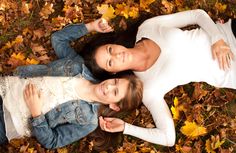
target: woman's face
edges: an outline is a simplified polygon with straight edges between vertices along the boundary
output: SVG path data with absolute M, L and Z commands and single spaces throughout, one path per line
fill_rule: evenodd
M 104 104 L 110 104 L 119 102 L 120 100 L 124 98 L 127 92 L 128 87 L 129 83 L 130 82 L 126 79 L 118 78 L 114 79 L 109 79 L 102 82 L 95 87 L 95 93 L 99 101 L 103 103 Z
M 132 60 L 132 56 L 131 56 L 130 52 L 128 52 L 126 47 L 120 45 L 112 44 L 107 44 L 98 48 L 95 55 L 95 59 L 99 67 L 100 67 L 109 72 L 118 72 L 126 70 L 130 69 L 129 68 L 129 66 Z

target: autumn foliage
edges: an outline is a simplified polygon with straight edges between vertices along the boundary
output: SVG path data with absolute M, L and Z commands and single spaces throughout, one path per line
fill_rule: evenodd
M 116 30 L 124 29 L 128 27 L 127 23 L 138 19 L 143 12 L 151 14 L 152 16 L 177 12 L 192 9 L 200 8 L 206 10 L 213 20 L 223 22 L 230 18 L 235 18 L 236 12 L 236 1 L 232 0 L 131 0 L 105 0 L 101 1 L 85 0 L 47 0 L 43 1 L 35 0 L 0 0 L 0 73 L 3 75 L 8 75 L 12 73 L 17 66 L 33 64 L 46 64 L 57 58 L 51 46 L 50 36 L 53 31 L 59 30 L 68 24 L 73 23 L 88 22 L 101 17 L 108 19 L 112 25 L 116 26 Z M 173 116 L 175 123 L 177 136 L 176 145 L 173 147 L 166 147 L 155 145 L 133 137 L 125 135 L 117 148 L 113 147 L 108 152 L 127 153 L 139 152 L 146 153 L 164 152 L 197 153 L 205 152 L 210 153 L 232 153 L 236 151 L 236 91 L 227 89 L 217 89 L 205 83 L 191 83 L 186 85 L 177 87 L 168 93 L 165 97 Z M 52 153 L 57 152 L 61 153 L 78 152 L 93 152 L 92 145 L 92 141 L 86 137 L 79 141 L 62 148 L 54 150 L 47 150 L 40 145 L 34 138 L 29 138 L 14 140 L 7 145 L 0 148 L 0 152 L 21 152 L 38 153 L 48 152 Z M 129 116 L 125 118 L 125 121 L 139 126 L 152 128 L 155 127 L 149 112 L 143 105 Z M 79 41 L 87 41 L 83 39 Z M 93 34 L 87 37 L 93 36 Z

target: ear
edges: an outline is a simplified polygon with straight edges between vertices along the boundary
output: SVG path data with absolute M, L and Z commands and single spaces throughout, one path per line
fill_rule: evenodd
M 109 108 L 113 110 L 118 112 L 119 111 L 120 111 L 119 105 L 118 107 L 116 104 L 109 104 Z

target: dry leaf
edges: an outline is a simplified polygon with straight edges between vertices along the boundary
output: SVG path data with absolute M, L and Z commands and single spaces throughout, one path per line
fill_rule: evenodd
M 111 5 L 105 4 L 100 5 L 102 6 L 97 6 L 97 11 L 98 9 L 99 14 L 102 14 L 102 18 L 106 18 L 104 19 L 108 20 L 112 19 L 116 17 L 115 13 L 114 15 L 115 11 L 114 9 Z
M 140 7 L 145 10 L 149 7 L 149 5 L 155 1 L 156 0 L 140 0 Z
M 225 11 L 227 7 L 227 5 L 225 4 L 219 3 L 221 2 L 216 2 L 215 4 L 215 8 L 221 13 L 225 12 Z
M 116 4 L 115 14 L 118 15 L 123 16 L 127 19 L 129 16 L 129 6 L 128 6 L 124 3 L 120 4 Z
M 46 2 L 44 6 L 41 10 L 39 14 L 40 14 L 40 16 L 44 19 L 48 19 L 49 15 L 55 11 L 53 8 L 53 4 L 52 3 L 48 3 Z
M 185 125 L 181 127 L 180 131 L 185 135 L 191 138 L 193 138 L 193 139 L 198 137 L 199 136 L 203 135 L 207 133 L 207 129 L 205 127 L 197 125 L 195 122 L 191 122 L 185 121 Z

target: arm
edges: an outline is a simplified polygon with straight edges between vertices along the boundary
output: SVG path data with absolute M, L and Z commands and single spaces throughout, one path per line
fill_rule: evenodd
M 55 127 L 50 127 L 47 119 L 46 119 L 45 115 L 41 114 L 42 105 L 42 101 L 40 97 L 40 94 L 37 89 L 33 84 L 28 84 L 25 89 L 23 95 L 24 95 L 24 99 L 30 111 L 33 118 L 32 117 L 31 122 L 33 133 L 34 135 L 41 144 L 46 148 L 55 148 L 62 147 L 75 141 L 76 141 L 85 136 L 90 132 L 96 129 L 97 125 L 92 119 L 91 122 L 87 122 L 87 124 L 83 124 L 71 123 L 67 122 L 64 124 L 60 124 Z
M 95 31 L 104 33 L 109 32 L 113 30 L 108 24 L 109 23 L 102 19 L 98 19 L 94 21 L 86 24 L 72 24 L 65 27 L 63 29 L 56 32 L 52 34 L 51 39 L 52 46 L 54 49 L 56 53 L 56 54 L 59 58 L 72 57 L 76 56 L 77 55 L 74 49 L 70 46 L 70 42 L 75 40 L 87 34 L 87 33 Z
M 164 100 L 157 102 L 156 101 L 150 104 L 145 105 L 151 113 L 156 126 L 156 128 L 144 128 L 125 123 L 122 120 L 114 118 L 103 118 L 105 119 L 99 118 L 101 128 L 106 131 L 110 132 L 114 132 L 123 131 L 124 134 L 126 134 L 134 136 L 149 142 L 166 146 L 173 146 L 175 143 L 175 137 L 176 139 L 175 133 L 175 129 L 174 125 L 173 120 L 168 107 L 165 101 Z
M 208 35 L 210 36 L 212 44 L 213 44 L 217 41 L 223 38 L 222 34 L 221 33 L 213 21 L 205 11 L 200 9 L 195 9 L 197 10 L 190 10 L 176 13 L 167 15 L 163 15 L 155 17 L 152 18 L 145 21 L 144 24 L 149 24 L 150 22 L 150 26 L 163 26 L 170 27 L 181 28 L 190 25 L 196 24 L 198 25 L 207 32 Z
M 31 124 L 33 129 L 33 133 L 37 140 L 46 148 L 53 149 L 65 146 L 66 145 L 70 144 L 84 137 L 88 134 L 89 131 L 92 131 L 96 129 L 97 125 L 91 123 L 83 125 L 79 125 L 74 123 L 68 123 L 59 125 L 54 128 L 52 128 L 49 126 L 47 121 L 44 115 L 40 115 L 40 116 L 33 118 L 32 117 Z
M 234 56 L 230 48 L 223 38 L 225 38 L 223 36 L 213 21 L 210 17 L 205 11 L 200 9 L 195 9 L 197 10 L 192 10 L 180 12 L 168 15 L 165 15 L 154 17 L 145 21 L 143 25 L 154 26 L 159 26 L 172 27 L 179 28 L 184 27 L 188 25 L 195 24 L 197 24 L 209 35 L 212 47 L 212 56 L 214 60 L 217 59 L 220 69 L 227 70 L 225 69 L 230 68 L 230 63 L 234 58 Z

